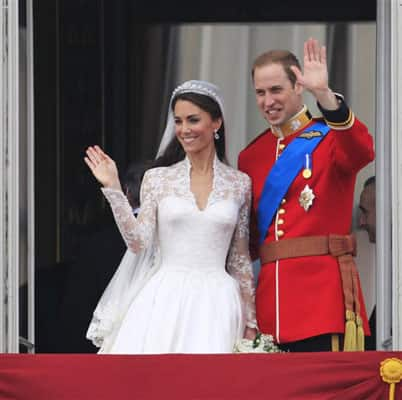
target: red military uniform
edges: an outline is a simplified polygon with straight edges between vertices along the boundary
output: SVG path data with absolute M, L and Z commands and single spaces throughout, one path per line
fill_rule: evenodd
M 326 122 L 331 129 L 314 151 L 309 161 L 312 173 L 311 177 L 307 178 L 300 172 L 290 186 L 270 226 L 264 243 L 298 237 L 336 234 L 345 235 L 350 234 L 355 181 L 357 172 L 374 159 L 373 140 L 365 125 L 355 118 L 343 101 L 339 111 L 322 111 Z M 259 328 L 263 333 L 272 333 L 279 343 L 293 342 L 318 335 L 330 333 L 345 333 L 345 309 L 340 272 L 337 259 L 329 255 L 290 258 L 265 264 L 261 268 L 256 295 L 257 318 Z M 285 138 L 269 129 L 260 135 L 239 154 L 239 168 L 252 178 L 253 186 L 253 213 L 256 213 L 266 177 L 283 150 L 306 128 L 315 122 L 305 108 L 283 126 Z M 299 196 L 307 184 L 316 195 L 307 211 L 300 205 Z M 361 301 L 361 314 L 365 334 L 369 332 L 368 323 L 363 301 Z M 255 232 L 251 229 L 251 244 Z

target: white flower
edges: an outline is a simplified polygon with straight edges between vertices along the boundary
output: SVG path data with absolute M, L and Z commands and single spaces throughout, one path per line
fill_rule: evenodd
M 282 352 L 274 342 L 272 335 L 258 333 L 255 339 L 253 340 L 243 338 L 236 343 L 233 350 L 234 353 L 277 353 Z

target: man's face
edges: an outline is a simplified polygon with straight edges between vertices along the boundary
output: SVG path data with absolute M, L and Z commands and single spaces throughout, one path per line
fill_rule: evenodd
M 257 67 L 254 72 L 254 83 L 257 105 L 262 115 L 271 126 L 278 127 L 289 120 L 295 114 L 300 111 L 303 105 L 302 94 L 303 87 L 297 83 L 293 86 L 286 73 L 282 65 L 278 63 L 274 63 L 265 66 Z
M 359 206 L 360 212 L 359 224 L 361 228 L 367 231 L 370 242 L 375 243 L 376 241 L 376 213 L 375 190 L 375 184 L 369 184 L 361 193 Z

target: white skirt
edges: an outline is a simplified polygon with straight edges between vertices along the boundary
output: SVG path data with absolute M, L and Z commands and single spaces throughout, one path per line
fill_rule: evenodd
M 106 351 L 101 348 L 100 353 L 123 354 L 197 353 L 231 353 L 235 342 L 242 337 L 244 326 L 242 315 L 242 304 L 238 282 L 223 269 L 191 270 L 191 266 L 181 268 L 169 266 L 162 266 L 149 280 L 130 304 L 113 341 Z

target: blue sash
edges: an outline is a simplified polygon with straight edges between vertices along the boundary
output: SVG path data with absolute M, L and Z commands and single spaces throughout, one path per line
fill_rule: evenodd
M 326 135 L 330 129 L 325 123 L 318 121 L 305 130 L 287 146 L 276 162 L 267 176 L 257 209 L 257 216 L 259 235 L 259 243 L 262 244 L 266 237 L 273 218 L 282 200 L 291 184 L 305 164 L 305 160 L 306 154 L 311 155 L 320 142 Z

